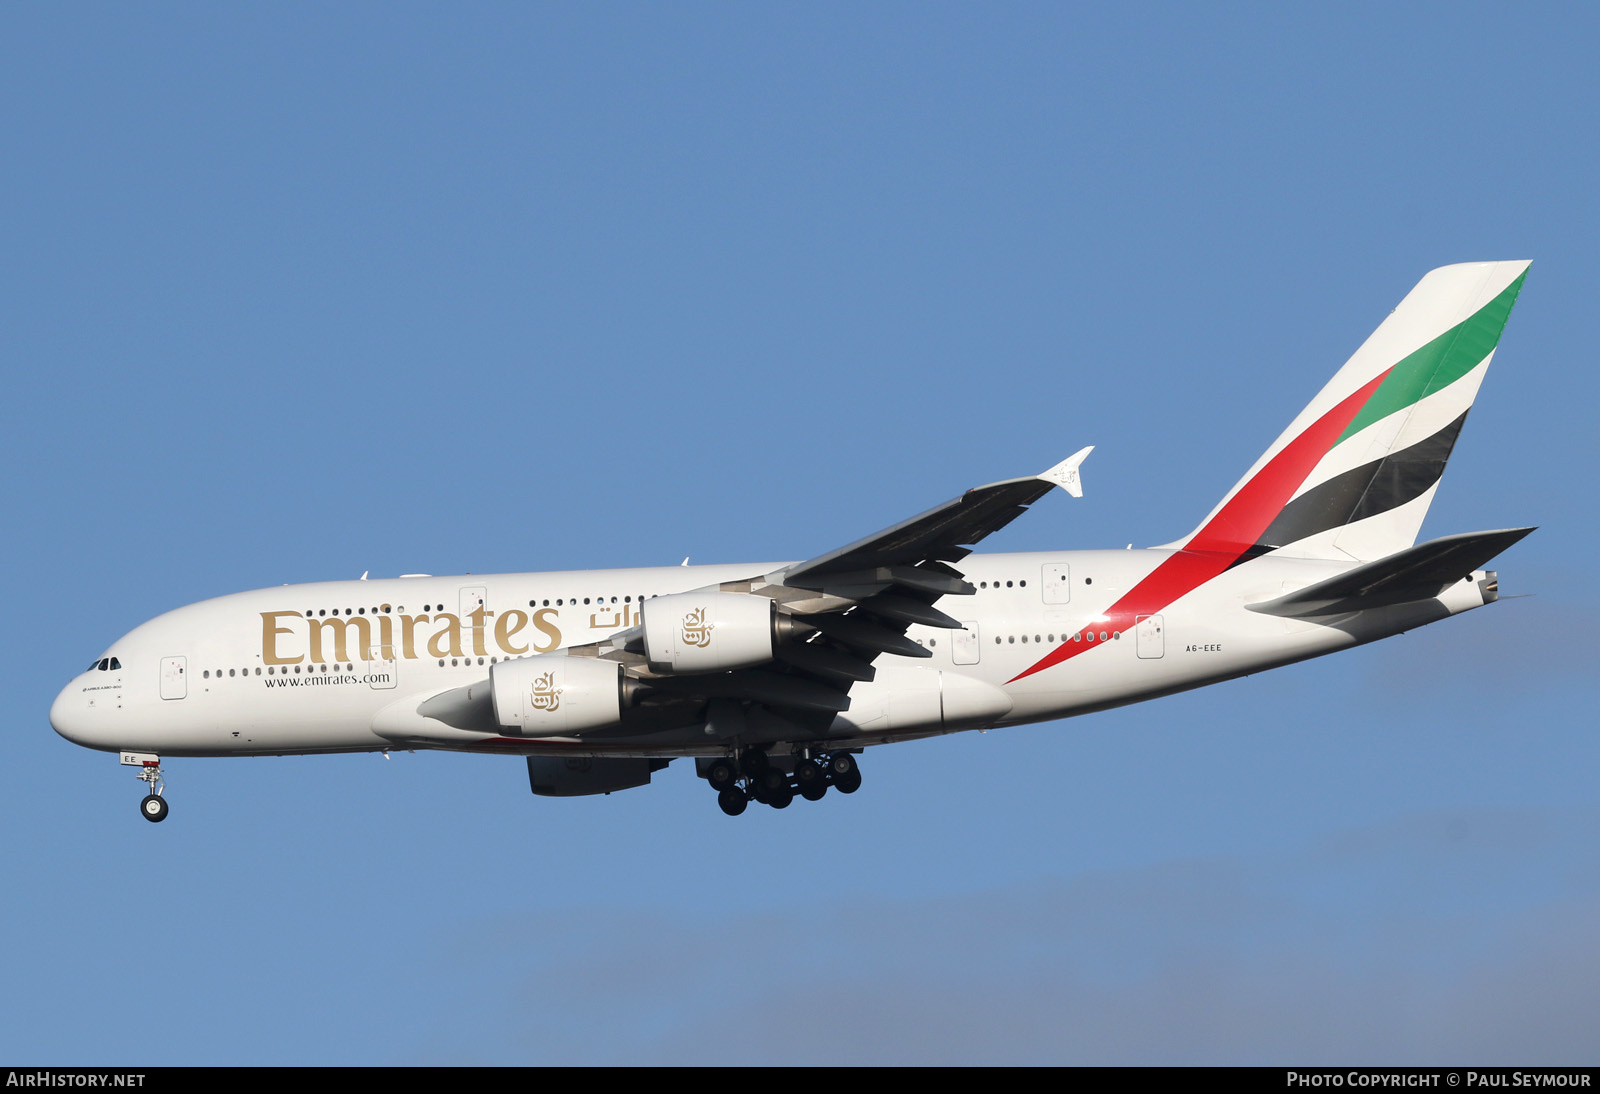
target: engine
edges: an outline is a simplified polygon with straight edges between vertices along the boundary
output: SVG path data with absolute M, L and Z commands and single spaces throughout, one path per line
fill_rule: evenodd
M 491 694 L 496 723 L 514 733 L 531 737 L 570 736 L 618 724 L 627 701 L 628 680 L 622 675 L 622 666 L 615 662 L 582 657 L 540 655 L 501 662 L 490 669 Z
M 646 656 L 653 672 L 681 674 L 707 673 L 762 664 L 773 659 L 775 646 L 798 628 L 789 617 L 778 615 L 774 600 L 742 593 L 692 592 L 652 598 L 641 606 Z

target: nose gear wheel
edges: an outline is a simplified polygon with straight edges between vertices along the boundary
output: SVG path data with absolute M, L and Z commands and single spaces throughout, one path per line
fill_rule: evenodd
M 164 778 L 159 759 L 153 762 L 145 761 L 136 777 L 149 786 L 150 792 L 140 801 L 140 813 L 145 819 L 154 823 L 164 820 L 168 815 L 169 807 L 163 796 L 164 788 Z

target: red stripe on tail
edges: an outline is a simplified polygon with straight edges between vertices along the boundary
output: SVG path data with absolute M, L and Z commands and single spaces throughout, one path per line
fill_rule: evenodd
M 1174 553 L 1094 621 L 1093 632 L 1120 633 L 1133 628 L 1138 617 L 1155 613 L 1227 569 L 1254 544 L 1389 374 L 1385 371 L 1323 415 L 1289 443 L 1231 497 L 1182 549 Z M 1015 682 L 1093 648 L 1087 627 L 1074 639 L 1067 635 L 1055 649 L 1007 683 Z

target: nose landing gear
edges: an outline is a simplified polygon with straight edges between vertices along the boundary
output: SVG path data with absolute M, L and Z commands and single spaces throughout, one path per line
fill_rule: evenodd
M 170 809 L 163 796 L 164 781 L 160 757 L 153 754 L 121 753 L 121 763 L 126 766 L 135 766 L 140 768 L 136 777 L 149 786 L 150 792 L 140 801 L 140 813 L 150 822 L 160 822 L 166 818 Z

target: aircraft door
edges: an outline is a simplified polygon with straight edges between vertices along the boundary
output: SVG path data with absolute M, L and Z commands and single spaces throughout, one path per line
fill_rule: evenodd
M 397 682 L 397 664 L 392 646 L 387 648 L 375 644 L 370 651 L 371 656 L 367 662 L 367 672 L 369 687 L 373 690 L 384 690 L 396 688 Z
M 1162 615 L 1146 615 L 1136 617 L 1136 634 L 1137 656 L 1144 659 L 1156 659 L 1164 656 L 1164 623 Z
M 467 636 L 466 650 L 470 655 L 474 650 L 483 651 L 487 649 L 485 642 L 492 633 L 492 626 L 487 613 L 487 591 L 485 586 L 472 586 L 459 589 L 459 615 L 463 632 Z M 474 618 L 475 612 L 485 612 L 481 615 Z
M 1041 592 L 1044 604 L 1066 604 L 1070 602 L 1070 566 L 1065 563 L 1053 563 L 1042 566 Z
M 953 663 L 957 665 L 976 665 L 980 660 L 979 624 L 975 621 L 963 621 L 961 629 L 949 632 L 952 645 Z
M 187 693 L 186 666 L 186 658 L 181 656 L 164 657 L 161 662 L 160 691 L 161 698 L 165 700 L 177 700 L 185 698 Z

